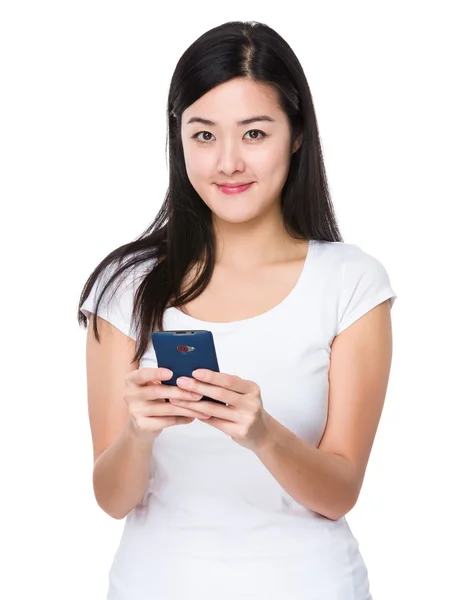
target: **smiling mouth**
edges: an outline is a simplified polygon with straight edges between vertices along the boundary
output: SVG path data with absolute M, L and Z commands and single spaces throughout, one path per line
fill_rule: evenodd
M 248 190 L 254 182 L 251 182 L 246 184 L 242 184 L 237 186 L 221 185 L 217 184 L 219 190 L 223 193 L 228 195 L 233 194 L 237 194 L 242 193 Z
M 251 185 L 249 184 L 253 182 L 248 182 L 244 183 L 232 183 L 216 184 L 220 187 L 225 187 L 234 188 L 241 187 L 247 185 Z

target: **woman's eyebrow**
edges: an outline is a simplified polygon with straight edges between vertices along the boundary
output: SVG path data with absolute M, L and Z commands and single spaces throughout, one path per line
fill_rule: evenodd
M 274 119 L 266 115 L 259 115 L 240 121 L 236 123 L 238 126 L 242 126 L 250 124 L 259 121 L 263 121 L 274 122 Z M 199 117 L 191 117 L 186 124 L 196 123 L 200 123 L 204 125 L 211 126 L 216 126 L 216 123 L 210 120 Z

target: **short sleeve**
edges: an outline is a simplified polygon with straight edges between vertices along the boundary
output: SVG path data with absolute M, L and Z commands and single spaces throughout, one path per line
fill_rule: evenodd
M 391 286 L 388 273 L 383 265 L 379 260 L 363 251 L 356 245 L 351 246 L 352 251 L 342 265 L 342 273 L 339 306 L 337 335 L 351 325 L 357 320 L 382 302 L 389 300 L 392 308 L 397 296 Z
M 140 282 L 140 275 L 139 270 L 135 267 L 122 272 L 121 276 L 116 278 L 104 293 L 99 304 L 97 315 L 110 323 L 124 334 L 133 339 L 136 339 L 136 334 L 132 320 L 134 301 L 136 290 Z M 95 314 L 96 301 L 105 285 L 116 271 L 117 267 L 112 265 L 107 267 L 96 281 L 91 290 L 89 295 L 80 308 L 81 312 L 88 318 L 91 313 Z

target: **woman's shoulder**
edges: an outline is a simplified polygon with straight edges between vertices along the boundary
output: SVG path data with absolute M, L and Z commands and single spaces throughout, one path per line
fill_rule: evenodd
M 390 278 L 384 263 L 376 255 L 369 252 L 357 244 L 352 243 L 324 241 L 317 241 L 318 265 L 320 272 L 324 273 L 333 286 L 339 281 L 341 288 L 350 287 L 352 291 L 359 285 L 373 285 L 385 288 L 390 288 Z
M 132 318 L 135 295 L 143 280 L 154 267 L 157 261 L 151 258 L 137 262 L 132 262 L 132 256 L 116 260 L 108 264 L 101 272 L 91 288 L 87 297 L 80 307 L 81 312 L 88 318 L 92 312 L 96 314 L 112 324 L 129 337 L 136 339 Z
M 313 240 L 317 248 L 318 254 L 325 260 L 341 267 L 348 265 L 359 267 L 371 267 L 381 263 L 379 259 L 356 244 L 351 243 L 321 240 Z

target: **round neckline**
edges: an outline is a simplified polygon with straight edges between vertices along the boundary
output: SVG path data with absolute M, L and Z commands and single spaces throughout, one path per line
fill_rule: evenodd
M 253 323 L 266 318 L 283 309 L 286 305 L 290 303 L 297 294 L 306 277 L 313 258 L 313 251 L 318 240 L 314 239 L 310 239 L 308 245 L 308 249 L 301 272 L 294 286 L 289 293 L 276 305 L 264 312 L 249 318 L 232 321 L 222 322 L 214 322 L 198 319 L 181 311 L 176 307 L 171 307 L 166 310 L 171 312 L 179 318 L 187 319 L 189 322 L 197 324 L 196 329 L 207 329 L 222 330 L 234 326 L 239 326 Z

